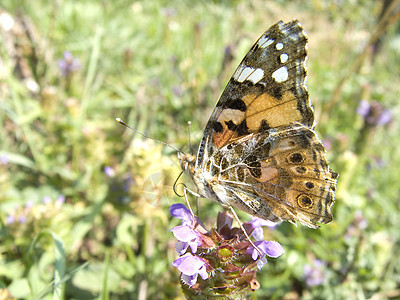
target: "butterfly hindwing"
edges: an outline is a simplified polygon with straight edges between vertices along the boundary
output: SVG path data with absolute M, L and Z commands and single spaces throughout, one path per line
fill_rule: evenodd
M 224 194 L 218 198 L 231 200 L 231 205 L 258 217 L 272 221 L 285 220 L 293 221 L 297 220 L 310 227 L 317 227 L 313 222 L 329 223 L 332 219 L 330 208 L 333 203 L 337 174 L 330 171 L 325 156 L 325 150 L 323 146 L 310 129 L 301 124 L 293 124 L 283 128 L 275 129 L 246 136 L 222 148 L 210 157 L 204 168 L 205 172 L 218 178 L 218 185 L 223 186 Z

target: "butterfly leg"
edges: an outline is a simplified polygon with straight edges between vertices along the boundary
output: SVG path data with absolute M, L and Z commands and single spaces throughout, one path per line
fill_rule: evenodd
M 200 195 L 185 187 L 183 188 L 184 196 L 185 200 L 189 210 L 192 216 L 193 222 L 193 226 L 197 225 L 196 224 L 196 216 L 193 211 L 190 204 L 188 196 L 188 192 L 189 193 L 196 197 L 197 201 L 196 200 L 197 212 L 198 214 L 198 200 L 200 196 Z
M 246 237 L 250 243 L 256 250 L 260 255 L 261 256 L 265 255 L 264 254 L 252 241 L 246 231 L 242 224 L 242 223 L 236 213 L 233 207 L 231 206 L 229 206 L 229 208 L 235 219 L 239 225 L 241 229 L 244 233 Z
M 201 197 L 196 197 L 196 215 L 199 215 L 199 198 Z

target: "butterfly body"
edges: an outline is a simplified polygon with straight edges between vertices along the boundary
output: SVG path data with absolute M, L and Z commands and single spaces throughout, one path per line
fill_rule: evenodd
M 307 38 L 299 23 L 295 20 L 288 23 L 279 22 L 264 33 L 247 54 L 230 80 L 208 122 L 196 157 L 181 153 L 177 154 L 183 169 L 189 173 L 197 187 L 199 196 L 215 200 L 225 207 L 236 207 L 254 216 L 277 222 L 285 220 L 295 223 L 296 220 L 312 229 L 319 226 L 314 222 L 327 223 L 332 220 L 331 207 L 334 201 L 337 173 L 331 171 L 325 157 L 325 149 L 313 130 L 314 122 L 314 115 L 305 85 L 306 73 L 305 69 Z

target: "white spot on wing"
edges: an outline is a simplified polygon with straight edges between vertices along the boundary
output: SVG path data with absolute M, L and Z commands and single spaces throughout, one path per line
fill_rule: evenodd
M 253 73 L 254 72 L 254 68 L 249 67 L 245 67 L 247 68 L 244 68 L 243 72 L 242 72 L 237 80 L 239 82 L 243 82 L 248 79 L 249 75 Z
M 252 82 L 254 83 L 252 84 L 255 84 L 259 82 L 264 76 L 264 72 L 263 70 L 259 68 L 260 69 L 256 69 L 253 73 L 251 73 L 247 79 L 248 80 Z
M 284 53 L 283 52 L 280 56 L 280 59 L 281 63 L 286 63 L 288 60 L 288 54 Z
M 260 48 L 265 48 L 272 44 L 274 41 L 274 40 L 267 37 L 267 36 L 263 36 L 259 39 L 258 43 L 257 43 Z
M 275 81 L 279 82 L 283 82 L 287 80 L 288 78 L 288 71 L 286 66 L 284 66 L 280 68 L 273 72 L 272 76 L 275 80 Z
M 264 71 L 260 68 L 256 69 L 244 65 L 240 65 L 236 71 L 233 76 L 234 79 L 239 82 L 250 81 L 254 84 L 258 83 L 264 76 Z
M 283 43 L 277 43 L 276 45 L 276 49 L 279 50 L 283 49 Z
M 282 27 L 286 24 L 283 23 L 279 25 L 280 29 L 285 36 L 288 35 L 288 34 L 290 31 L 288 27 Z
M 235 80 L 239 80 L 237 79 L 241 76 L 240 75 L 243 71 L 245 67 L 245 65 L 241 64 L 237 69 L 234 74 L 233 77 Z

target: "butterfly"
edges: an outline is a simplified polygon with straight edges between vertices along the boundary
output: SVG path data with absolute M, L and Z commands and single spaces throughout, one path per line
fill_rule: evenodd
M 295 224 L 298 222 L 311 228 L 319 227 L 318 223 L 329 223 L 332 219 L 331 207 L 334 202 L 336 185 L 338 174 L 331 171 L 326 159 L 326 150 L 314 131 L 315 123 L 313 110 L 306 87 L 307 36 L 297 19 L 287 23 L 280 21 L 268 29 L 256 42 L 241 62 L 226 86 L 207 124 L 196 156 L 178 151 L 178 157 L 183 170 L 190 174 L 198 190 L 197 194 L 202 197 L 215 200 L 226 208 L 237 208 L 254 216 L 274 222 L 288 221 Z

